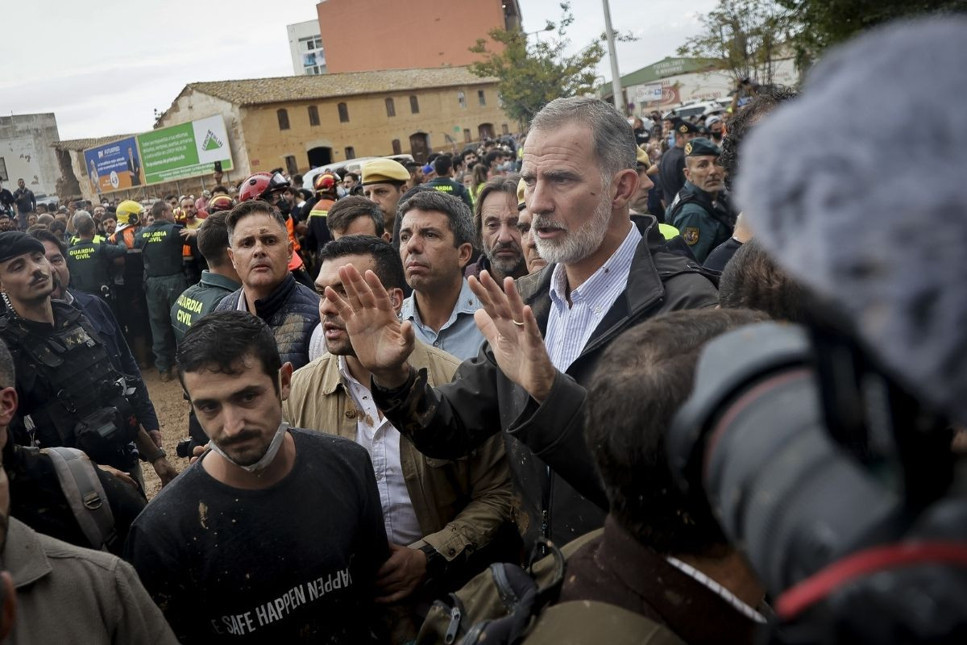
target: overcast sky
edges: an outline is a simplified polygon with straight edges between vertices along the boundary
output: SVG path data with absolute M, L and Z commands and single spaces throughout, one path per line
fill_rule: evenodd
M 286 25 L 316 18 L 315 0 L 282 0 L 271 4 L 260 0 L 234 0 L 228 3 L 193 0 L 100 0 L 84 3 L 61 0 L 24 0 L 4 3 L 0 58 L 5 63 L 0 79 L 0 115 L 55 112 L 62 140 L 149 131 L 154 123 L 154 110 L 164 111 L 188 82 L 292 75 Z M 638 41 L 618 44 L 619 73 L 623 75 L 669 56 L 690 35 L 699 31 L 697 15 L 715 6 L 715 0 L 609 0 L 614 29 L 635 34 Z M 602 0 L 571 0 L 576 20 L 569 33 L 574 50 L 605 30 Z M 559 0 L 519 0 L 526 32 L 543 28 L 546 19 L 556 20 L 560 15 Z M 600 64 L 599 74 L 611 80 L 608 58 Z

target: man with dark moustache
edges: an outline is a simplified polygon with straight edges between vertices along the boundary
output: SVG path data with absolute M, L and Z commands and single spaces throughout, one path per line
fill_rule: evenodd
M 182 643 L 235 643 L 242 636 L 259 643 L 376 643 L 373 597 L 376 573 L 389 556 L 378 491 L 369 454 L 353 441 L 290 427 L 282 418 L 282 402 L 289 394 L 292 364 L 282 362 L 271 330 L 262 320 L 243 311 L 212 312 L 189 329 L 178 350 L 178 377 L 209 441 L 209 449 L 147 507 L 132 526 L 125 553 Z
M 477 261 L 466 268 L 465 275 L 478 277 L 482 271 L 486 270 L 500 282 L 506 277 L 519 278 L 527 272 L 518 224 L 519 216 L 517 197 L 518 180 L 499 176 L 490 180 L 484 184 L 476 198 L 474 214 L 474 228 L 478 238 L 478 244 L 483 253 Z

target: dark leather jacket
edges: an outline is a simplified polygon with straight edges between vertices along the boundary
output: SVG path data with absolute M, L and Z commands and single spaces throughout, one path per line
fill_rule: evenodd
M 256 313 L 272 329 L 283 363 L 291 362 L 295 370 L 309 363 L 309 342 L 313 330 L 320 321 L 319 312 L 319 295 L 296 281 L 290 273 L 269 297 L 255 302 Z M 244 290 L 238 289 L 220 301 L 214 311 L 236 310 Z
M 467 453 L 487 438 L 503 429 L 519 512 L 516 520 L 528 547 L 542 534 L 560 545 L 602 526 L 608 505 L 584 439 L 584 407 L 587 395 L 584 384 L 588 383 L 605 346 L 620 333 L 656 315 L 675 310 L 716 306 L 718 291 L 699 265 L 682 255 L 669 251 L 652 216 L 646 231 L 635 252 L 627 287 L 600 323 L 579 356 L 564 373 L 558 372 L 549 397 L 540 405 L 502 373 L 486 342 L 477 356 L 461 364 L 452 383 L 436 388 L 427 387 L 422 374 L 411 379 L 410 388 L 391 391 L 374 388 L 374 399 L 396 428 L 411 438 L 419 450 L 432 458 L 455 458 Z M 516 281 L 524 303 L 531 306 L 543 334 L 546 330 L 551 304 L 549 289 L 554 264 Z

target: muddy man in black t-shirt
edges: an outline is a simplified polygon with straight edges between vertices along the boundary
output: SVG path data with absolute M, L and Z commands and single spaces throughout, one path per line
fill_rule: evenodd
M 375 643 L 384 640 L 374 632 L 373 584 L 376 572 L 389 554 L 373 468 L 365 450 L 352 441 L 290 428 L 282 420 L 282 399 L 288 395 L 292 364 L 282 365 L 271 330 L 258 318 L 240 310 L 208 314 L 188 330 L 178 351 L 178 372 L 200 424 L 211 441 L 198 460 L 157 496 L 132 526 L 125 552 L 182 643 Z

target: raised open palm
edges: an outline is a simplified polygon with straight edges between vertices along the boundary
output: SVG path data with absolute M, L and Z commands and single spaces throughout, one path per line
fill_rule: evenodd
M 484 307 L 475 313 L 475 322 L 489 343 L 498 365 L 507 378 L 521 386 L 537 401 L 543 401 L 550 391 L 556 372 L 551 362 L 535 317 L 530 307 L 524 305 L 511 278 L 505 278 L 503 288 L 484 270 L 479 279 L 469 278 L 470 287 L 480 300 Z
M 364 367 L 369 370 L 380 384 L 386 387 L 394 387 L 402 384 L 408 376 L 406 361 L 413 349 L 415 341 L 411 323 L 399 321 L 388 294 L 373 271 L 367 270 L 363 277 L 353 265 L 345 265 L 338 270 L 345 292 L 345 297 L 339 294 L 330 287 L 326 288 L 325 297 L 338 309 L 357 358 Z

